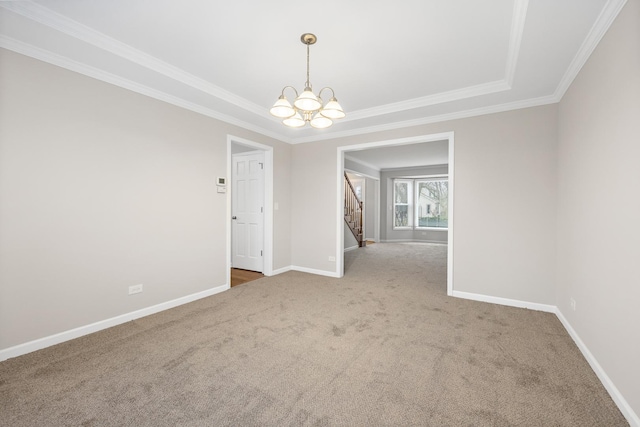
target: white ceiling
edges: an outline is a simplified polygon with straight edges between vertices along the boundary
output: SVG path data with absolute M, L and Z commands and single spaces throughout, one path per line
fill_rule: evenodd
M 326 0 L 322 2 L 239 0 L 228 1 L 198 0 L 38 0 L 0 2 L 0 46 L 292 143 L 298 143 L 359 134 L 524 107 L 557 102 L 627 0 L 494 0 L 487 2 L 472 0 L 406 0 L 393 2 L 377 0 Z M 302 91 L 306 77 L 306 50 L 299 37 L 306 32 L 317 34 L 318 42 L 311 47 L 311 81 L 316 91 L 325 86 L 332 87 L 348 116 L 327 129 L 288 129 L 267 112 L 284 86 L 291 85 Z
M 385 146 L 355 151 L 350 151 L 345 153 L 345 158 L 349 159 L 368 167 L 378 170 L 415 167 L 422 166 L 444 165 L 449 163 L 449 153 L 447 140 L 436 141 L 401 145 Z

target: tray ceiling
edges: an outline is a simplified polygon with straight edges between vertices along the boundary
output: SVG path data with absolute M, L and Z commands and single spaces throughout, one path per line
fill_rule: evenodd
M 558 102 L 625 2 L 625 0 L 497 0 L 482 3 L 474 0 L 381 2 L 328 0 L 321 3 L 244 0 L 230 2 L 133 0 L 38 0 L 0 2 L 0 46 L 291 143 L 307 142 Z M 318 42 L 311 47 L 311 81 L 316 91 L 325 86 L 332 87 L 348 116 L 327 129 L 288 129 L 267 112 L 286 84 L 302 90 L 306 76 L 306 52 L 298 37 L 307 31 L 318 35 Z

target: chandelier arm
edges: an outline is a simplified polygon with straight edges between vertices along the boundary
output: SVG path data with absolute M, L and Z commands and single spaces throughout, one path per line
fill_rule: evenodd
M 285 86 L 282 90 L 281 96 L 271 109 L 271 114 L 280 118 L 284 118 L 283 124 L 290 127 L 301 127 L 310 122 L 311 127 L 322 129 L 332 125 L 332 120 L 345 117 L 345 113 L 335 97 L 335 91 L 330 87 L 324 87 L 319 91 L 317 97 L 313 92 L 310 80 L 310 45 L 315 44 L 317 40 L 316 35 L 309 33 L 304 33 L 301 37 L 301 42 L 307 46 L 306 68 L 306 79 L 304 91 L 299 94 L 295 87 L 291 86 Z M 293 90 L 296 96 L 292 106 L 285 97 L 285 91 L 289 88 Z M 326 90 L 331 91 L 331 97 L 328 103 L 324 106 L 321 95 Z
M 335 94 L 333 89 L 330 87 L 323 87 L 318 93 L 318 97 L 321 98 L 321 96 L 322 92 L 326 89 L 330 90 L 332 94 L 331 97 L 334 98 L 335 98 Z
M 281 95 L 285 96 L 284 95 L 285 90 L 288 88 L 292 89 L 294 92 L 296 97 L 300 96 L 295 88 L 296 87 L 290 86 L 285 86 L 282 90 Z

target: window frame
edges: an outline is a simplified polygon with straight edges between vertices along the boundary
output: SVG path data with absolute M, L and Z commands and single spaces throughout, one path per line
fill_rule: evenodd
M 417 176 L 392 178 L 392 196 L 393 200 L 392 223 L 392 230 L 419 230 L 448 231 L 448 220 L 447 227 L 419 226 L 419 183 L 429 181 L 446 181 L 448 189 L 449 174 L 439 174 L 437 175 Z M 407 202 L 409 214 L 408 222 L 408 226 L 396 226 L 396 205 L 404 206 L 406 204 L 396 204 L 396 182 L 408 182 L 408 189 L 412 194 L 412 199 Z M 447 195 L 447 205 L 448 203 L 448 193 Z M 448 210 L 448 206 L 445 208 Z
M 393 208 L 392 212 L 393 230 L 408 230 L 413 228 L 413 214 L 414 208 L 413 203 L 415 199 L 414 195 L 413 186 L 413 179 L 398 178 L 394 178 L 392 186 L 393 186 L 392 196 L 393 198 Z M 407 203 L 398 203 L 396 200 L 396 183 L 407 183 Z M 396 206 L 407 206 L 407 226 L 400 226 L 396 225 L 397 214 L 396 213 Z

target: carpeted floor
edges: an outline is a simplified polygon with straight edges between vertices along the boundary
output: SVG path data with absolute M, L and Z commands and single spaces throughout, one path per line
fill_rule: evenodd
M 446 297 L 446 246 L 422 244 L 377 244 L 346 253 L 346 277 L 334 279 L 295 272 L 260 279 L 208 298 L 59 345 L 0 363 L 0 426 L 378 426 L 621 426 L 628 424 L 556 317 L 551 314 Z

